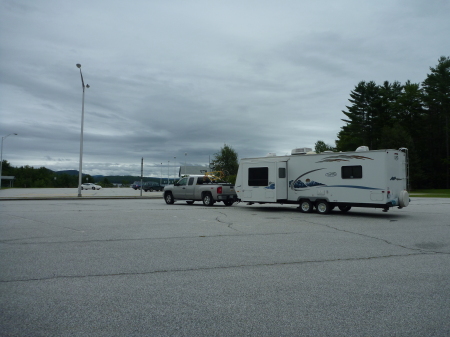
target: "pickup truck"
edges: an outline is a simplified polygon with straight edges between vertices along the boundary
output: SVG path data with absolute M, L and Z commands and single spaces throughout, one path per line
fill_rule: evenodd
M 207 177 L 203 175 L 189 175 L 191 176 L 184 177 L 174 184 L 165 186 L 164 191 L 164 199 L 167 204 L 172 204 L 176 201 L 185 199 L 187 204 L 192 204 L 196 201 L 202 201 L 205 206 L 212 206 L 216 202 L 223 202 L 226 206 L 230 206 L 238 199 L 233 185 L 229 183 L 221 183 L 213 182 Z

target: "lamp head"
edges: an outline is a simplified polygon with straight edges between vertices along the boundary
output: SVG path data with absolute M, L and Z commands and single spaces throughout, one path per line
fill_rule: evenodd
M 77 64 L 75 65 L 79 68 L 81 68 L 81 64 Z
M 86 88 L 89 88 L 90 87 L 89 84 L 86 84 Z

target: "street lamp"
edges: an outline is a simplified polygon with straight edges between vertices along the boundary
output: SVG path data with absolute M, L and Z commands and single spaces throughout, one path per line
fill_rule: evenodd
M 176 166 L 175 165 L 176 157 L 174 157 L 174 181 L 177 177 L 176 176 Z
M 167 183 L 169 186 L 170 182 L 170 173 L 169 175 L 170 169 L 170 159 L 168 162 L 168 183 Z
M 80 73 L 82 85 L 83 94 L 82 97 L 82 108 L 81 125 L 80 146 L 80 150 L 79 171 L 79 176 L 78 193 L 78 197 L 82 197 L 81 193 L 82 175 L 82 163 L 83 143 L 83 136 L 84 116 L 84 106 L 85 88 L 89 88 L 90 87 L 87 83 L 85 86 L 84 82 L 81 69 L 81 64 L 76 64 L 76 66 L 80 69 Z
M 186 163 L 187 153 L 183 154 L 185 155 L 185 164 L 184 171 L 184 175 L 186 175 Z
M 11 133 L 13 134 L 9 134 L 6 136 L 2 137 L 1 143 L 1 147 L 0 164 L 0 190 L 2 185 L 1 184 L 2 180 L 1 182 L 2 172 L 2 164 L 3 160 L 2 156 L 3 152 L 3 144 L 4 138 L 5 140 L 8 136 L 13 135 L 17 135 L 17 133 Z

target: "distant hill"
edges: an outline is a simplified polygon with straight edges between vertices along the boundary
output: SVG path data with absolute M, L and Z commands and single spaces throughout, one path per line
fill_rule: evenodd
M 138 176 L 110 176 L 96 175 L 91 177 L 94 179 L 94 182 L 99 182 L 106 178 L 111 183 L 115 183 L 120 184 L 126 182 L 131 185 L 134 181 L 140 181 L 142 177 Z M 80 171 L 76 170 L 64 170 L 62 171 L 57 171 L 54 173 L 59 174 L 66 174 L 72 176 L 78 176 Z M 143 181 L 146 182 L 151 181 L 159 183 L 160 182 L 160 178 L 154 177 L 143 177 Z M 83 174 L 84 177 L 87 174 Z M 171 180 L 173 180 L 172 177 Z
M 77 176 L 79 175 L 79 171 L 77 170 L 64 170 L 62 171 L 55 171 L 56 174 L 67 174 L 73 176 Z

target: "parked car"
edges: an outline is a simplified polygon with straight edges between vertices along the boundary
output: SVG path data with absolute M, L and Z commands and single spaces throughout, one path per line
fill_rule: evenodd
M 150 191 L 148 192 L 159 191 L 163 191 L 164 189 L 164 187 L 155 182 L 145 182 L 142 187 L 145 192 Z
M 100 190 L 102 187 L 93 183 L 85 183 L 81 184 L 81 189 L 84 190 L 89 190 L 87 189 L 96 190 Z
M 137 190 L 141 188 L 141 183 L 140 181 L 136 181 L 131 185 L 131 189 L 132 188 L 135 190 Z

